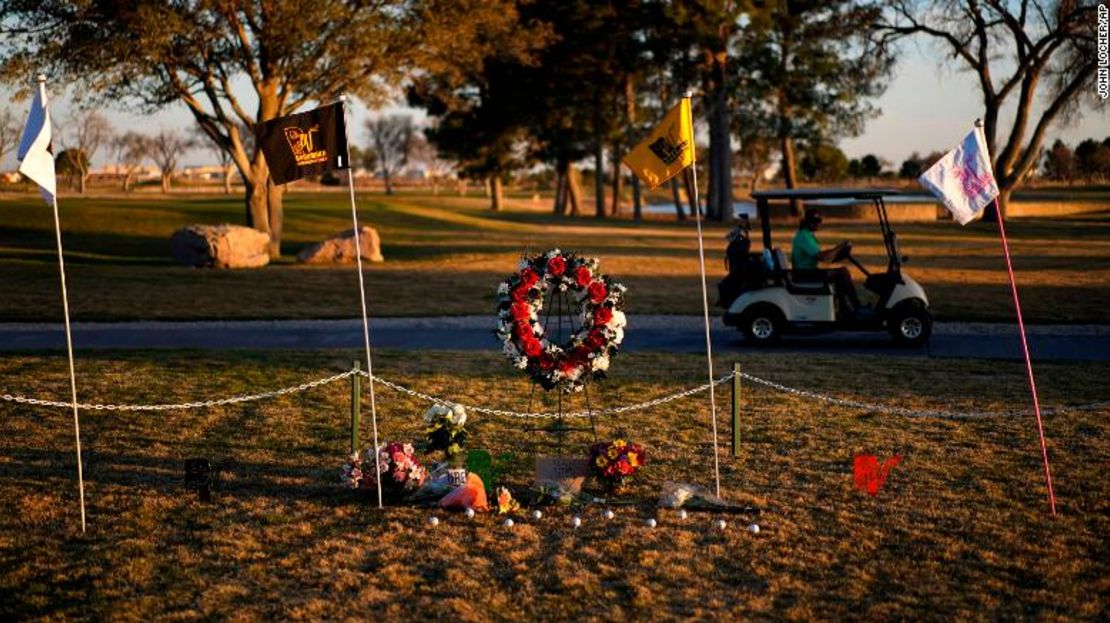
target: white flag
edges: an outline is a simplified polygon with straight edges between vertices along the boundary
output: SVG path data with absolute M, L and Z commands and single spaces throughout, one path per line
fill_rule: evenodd
M 956 148 L 949 152 L 918 178 L 919 182 L 942 201 L 962 226 L 972 220 L 992 201 L 998 196 L 999 192 L 990 161 L 984 133 L 982 127 L 975 127 Z
M 47 203 L 52 203 L 56 192 L 56 184 L 55 163 L 51 147 L 51 125 L 44 82 L 40 81 L 38 91 L 35 95 L 16 157 L 21 162 L 18 171 L 39 185 L 41 193 Z

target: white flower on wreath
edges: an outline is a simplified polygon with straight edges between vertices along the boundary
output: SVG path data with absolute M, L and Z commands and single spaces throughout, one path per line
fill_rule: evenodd
M 612 313 L 612 318 L 609 324 L 610 327 L 616 328 L 620 328 L 626 326 L 627 322 L 626 315 L 622 311 L 614 310 Z
M 525 258 L 522 257 L 518 264 L 518 270 L 522 270 L 521 271 L 529 266 L 529 261 Z
M 520 357 L 521 355 L 519 350 L 514 343 L 510 340 L 505 340 L 504 345 L 503 351 L 507 358 L 514 359 Z
M 591 363 L 591 369 L 594 371 L 604 371 L 609 368 L 610 362 L 608 355 L 600 354 L 592 358 Z
M 509 287 L 507 283 L 503 282 L 498 286 L 497 295 L 504 296 L 509 294 Z

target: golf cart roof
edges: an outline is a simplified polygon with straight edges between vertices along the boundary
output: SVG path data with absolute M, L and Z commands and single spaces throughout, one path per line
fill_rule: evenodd
M 900 194 L 898 190 L 890 189 L 864 188 L 801 188 L 797 189 L 780 189 L 751 192 L 752 198 L 758 200 L 765 199 L 769 200 L 810 199 L 864 199 L 869 200 L 887 196 Z

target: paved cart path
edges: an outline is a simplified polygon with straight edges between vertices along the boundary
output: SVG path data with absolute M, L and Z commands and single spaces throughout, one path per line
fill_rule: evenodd
M 212 321 L 96 323 L 77 323 L 73 325 L 75 347 L 78 351 L 106 349 L 280 349 L 358 348 L 361 344 L 361 321 L 351 320 Z M 749 348 L 738 332 L 715 319 L 713 336 L 715 353 L 762 352 L 796 352 L 895 356 L 1021 359 L 1021 350 L 1016 325 L 973 323 L 943 323 L 936 325 L 931 341 L 923 347 L 908 349 L 895 346 L 886 332 L 846 332 L 808 337 L 786 337 L 780 345 L 769 348 Z M 487 316 L 466 316 L 462 317 L 376 318 L 371 320 L 371 341 L 374 348 L 400 349 L 501 350 L 492 334 L 493 320 Z M 1110 325 L 1044 325 L 1029 327 L 1031 349 L 1035 359 L 1093 360 L 1110 361 Z M 630 316 L 624 345 L 626 350 L 692 353 L 704 352 L 704 329 L 698 316 Z M 66 346 L 60 323 L 0 323 L 0 351 L 59 350 Z

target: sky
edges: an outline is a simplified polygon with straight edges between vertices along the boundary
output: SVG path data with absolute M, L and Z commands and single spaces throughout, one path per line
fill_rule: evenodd
M 887 91 L 874 102 L 882 113 L 868 122 L 861 136 L 841 140 L 840 146 L 851 159 L 871 153 L 889 161 L 895 169 L 914 151 L 924 154 L 936 150 L 946 150 L 956 145 L 982 113 L 977 80 L 970 73 L 958 71 L 954 62 L 946 62 L 937 49 L 926 44 L 909 44 L 904 48 Z M 150 133 L 166 128 L 196 134 L 194 121 L 183 105 L 175 105 L 148 116 L 117 109 L 102 110 L 118 131 L 133 130 Z M 1090 136 L 1100 139 L 1110 136 L 1110 105 L 1099 111 L 1084 109 L 1067 124 L 1057 119 L 1047 132 L 1046 147 L 1059 137 L 1072 146 Z M 356 101 L 352 115 L 352 143 L 365 146 L 369 141 L 362 122 L 374 113 Z M 211 164 L 216 161 L 211 149 L 201 148 L 192 151 L 184 160 L 185 165 Z M 52 103 L 52 114 L 56 124 L 65 119 L 72 107 L 69 97 L 61 96 Z M 10 89 L 0 89 L 0 106 L 9 106 L 20 119 L 25 116 L 28 102 L 11 102 Z M 394 106 L 384 112 L 409 112 L 421 120 L 423 112 Z M 14 156 L 10 154 L 0 164 L 0 171 L 15 168 Z M 98 166 L 110 160 L 110 154 L 104 149 L 93 161 Z M 1002 129 L 1011 119 L 1004 112 Z

